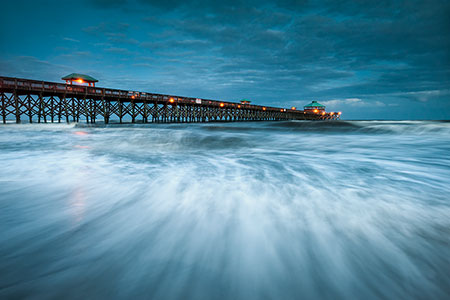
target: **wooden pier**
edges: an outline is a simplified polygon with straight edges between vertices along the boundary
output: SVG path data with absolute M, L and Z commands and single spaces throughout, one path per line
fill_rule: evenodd
M 338 119 L 339 115 L 335 113 L 318 114 L 297 110 L 205 99 L 132 91 L 59 83 L 7 77 L 0 77 L 1 106 L 0 111 L 3 123 L 12 118 L 17 124 L 26 119 L 29 123 L 66 122 L 79 122 L 83 120 L 89 123 L 103 121 L 107 124 L 116 119 L 120 123 L 126 121 L 148 123 L 152 122 L 157 123 L 212 122 L 301 120 L 321 120 Z

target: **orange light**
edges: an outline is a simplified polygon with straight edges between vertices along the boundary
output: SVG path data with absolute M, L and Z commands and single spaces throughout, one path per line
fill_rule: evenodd
M 220 107 L 224 107 L 224 103 L 220 103 Z
M 131 98 L 134 99 L 135 99 L 135 95 L 132 95 Z
M 241 105 L 236 106 L 239 108 L 241 108 Z
M 266 109 L 266 107 L 261 108 L 265 111 Z
M 330 112 L 330 115 L 334 115 L 334 113 L 332 112 Z
M 318 109 L 314 109 L 313 112 L 316 113 L 318 112 Z
M 172 98 L 170 98 L 169 101 L 170 103 L 174 103 L 175 100 Z
M 296 110 L 296 107 L 291 107 L 291 110 Z
M 282 112 L 285 110 L 281 109 L 279 110 Z
M 322 112 L 322 115 L 325 115 L 325 112 Z
M 89 134 L 88 133 L 83 131 L 77 131 L 73 133 L 76 135 L 84 136 Z
M 338 112 L 338 115 L 341 115 L 341 112 Z
M 79 83 L 83 83 L 83 80 L 82 79 L 78 79 L 77 82 Z

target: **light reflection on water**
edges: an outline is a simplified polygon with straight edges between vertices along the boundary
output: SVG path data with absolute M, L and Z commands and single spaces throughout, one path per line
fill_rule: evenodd
M 147 125 L 76 126 L 41 124 L 0 127 L 0 269 L 0 298 L 93 298 L 218 299 L 382 298 L 397 299 L 426 298 L 444 299 L 450 296 L 450 247 L 450 122 L 278 122 L 270 123 Z

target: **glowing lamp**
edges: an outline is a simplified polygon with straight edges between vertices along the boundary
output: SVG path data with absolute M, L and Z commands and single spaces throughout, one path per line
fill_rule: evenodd
M 83 80 L 82 79 L 78 79 L 77 82 L 79 83 L 83 83 Z
M 220 107 L 224 107 L 224 103 L 220 103 Z
M 338 112 L 338 115 L 341 115 L 341 112 Z
M 291 107 L 291 110 L 296 110 L 296 107 Z
M 332 112 L 330 112 L 330 115 L 334 115 L 334 113 Z
M 266 109 L 266 107 L 261 108 L 265 111 Z
M 325 115 L 325 112 L 322 112 L 322 115 Z
M 239 108 L 241 108 L 241 105 L 236 106 Z
M 314 109 L 313 112 L 316 113 L 318 112 L 318 109 Z
M 170 98 L 169 101 L 170 103 L 174 103 L 174 99 L 172 98 Z

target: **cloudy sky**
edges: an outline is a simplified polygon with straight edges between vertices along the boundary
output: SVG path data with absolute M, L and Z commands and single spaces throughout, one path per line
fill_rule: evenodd
M 16 0 L 1 2 L 2 12 L 0 22 L 0 75 L 60 82 L 61 77 L 73 72 L 88 74 L 99 79 L 99 86 L 225 100 L 251 99 L 254 103 L 287 107 L 293 106 L 301 107 L 313 99 L 327 105 L 327 110 L 342 111 L 344 119 L 450 119 L 450 0 L 407 1 L 365 0 L 344 1 L 332 0 L 326 1 L 290 0 L 268 1 L 220 1 L 132 0 L 25 1 Z

